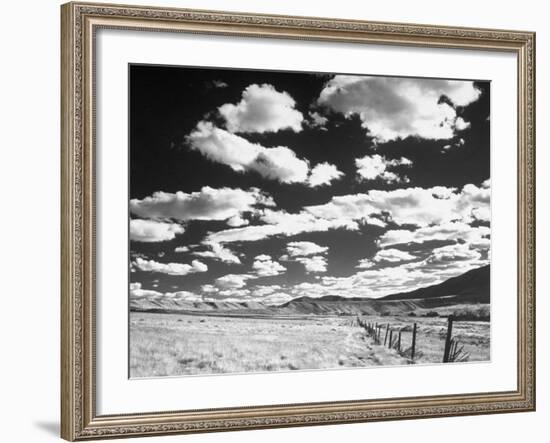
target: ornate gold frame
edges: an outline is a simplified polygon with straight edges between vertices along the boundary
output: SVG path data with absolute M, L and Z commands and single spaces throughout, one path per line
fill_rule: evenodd
M 523 411 L 533 411 L 535 407 L 535 34 L 530 32 L 494 30 L 297 17 L 99 4 L 69 3 L 62 6 L 61 70 L 62 74 L 62 179 L 62 218 L 61 383 L 61 436 L 70 441 L 103 438 L 343 423 Z M 518 364 L 517 390 L 513 391 L 441 396 L 237 408 L 99 416 L 95 413 L 94 325 L 95 261 L 94 110 L 94 73 L 93 69 L 94 31 L 101 27 L 158 31 L 202 33 L 368 43 L 507 51 L 516 53 L 518 61 Z

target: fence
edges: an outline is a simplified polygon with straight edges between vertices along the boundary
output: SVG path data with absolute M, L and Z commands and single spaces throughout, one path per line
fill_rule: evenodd
M 390 323 L 383 324 L 368 322 L 357 316 L 356 323 L 359 327 L 363 328 L 368 336 L 372 338 L 375 344 L 384 346 L 395 351 L 400 355 L 409 359 L 409 363 L 414 363 L 415 359 L 418 355 L 417 346 L 417 341 L 418 327 L 416 321 L 413 325 L 410 347 L 406 348 L 402 340 L 402 328 L 395 329 L 391 327 Z M 443 358 L 443 363 L 456 362 L 463 362 L 469 360 L 469 353 L 465 352 L 458 339 L 452 337 L 454 319 L 451 314 L 448 319 Z

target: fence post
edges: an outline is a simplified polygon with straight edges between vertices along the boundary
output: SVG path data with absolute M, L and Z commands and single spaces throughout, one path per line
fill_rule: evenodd
M 401 352 L 401 331 L 400 329 L 398 336 L 397 344 L 397 348 L 398 352 Z
M 384 346 L 386 346 L 388 336 L 389 326 L 389 322 L 386 327 L 386 330 L 384 342 Z
M 451 338 L 451 348 L 449 350 L 449 360 L 452 360 L 454 355 L 456 346 L 456 342 Z
M 415 353 L 416 340 L 417 330 L 417 323 L 414 323 L 413 330 L 412 340 L 411 351 L 411 360 L 414 361 Z
M 444 351 L 443 362 L 445 363 L 449 362 L 449 358 L 451 345 L 452 335 L 453 320 L 453 316 L 449 314 L 448 321 L 448 325 Z
M 389 341 L 389 345 L 387 346 L 391 349 L 392 348 L 392 344 L 393 330 L 390 330 Z

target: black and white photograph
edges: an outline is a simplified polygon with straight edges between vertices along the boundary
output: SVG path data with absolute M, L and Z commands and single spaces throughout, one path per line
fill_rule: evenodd
M 491 360 L 491 317 L 490 264 L 491 257 L 490 82 L 477 79 L 424 78 L 315 72 L 297 72 L 129 64 L 129 255 L 129 378 L 364 368 L 368 367 L 485 362 Z

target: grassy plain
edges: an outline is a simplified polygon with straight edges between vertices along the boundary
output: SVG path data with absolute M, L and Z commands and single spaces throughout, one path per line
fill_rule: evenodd
M 417 334 L 415 352 L 415 364 L 441 363 L 444 351 L 447 328 L 447 317 L 423 317 L 393 316 L 389 317 L 369 316 L 361 318 L 368 322 L 381 324 L 383 332 L 388 324 L 394 333 L 401 331 L 402 341 L 402 349 L 408 350 L 412 343 L 412 332 L 414 323 L 417 323 Z M 453 325 L 452 336 L 459 344 L 467 355 L 469 362 L 490 361 L 490 323 L 486 321 L 455 321 Z
M 251 316 L 226 316 L 195 313 L 191 314 L 130 312 L 130 377 L 151 377 L 201 374 L 240 373 L 401 365 L 410 364 L 409 359 L 381 345 L 376 345 L 356 323 L 355 316 L 335 315 L 302 315 L 257 317 Z M 387 325 L 396 330 L 402 330 L 402 348 L 409 347 L 413 322 L 418 324 L 417 347 L 415 363 L 440 363 L 442 359 L 447 320 L 441 317 L 373 316 L 362 316 L 365 321 Z M 470 355 L 469 361 L 487 361 L 490 357 L 490 322 L 476 321 L 455 322 L 455 335 Z

